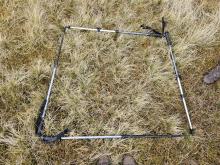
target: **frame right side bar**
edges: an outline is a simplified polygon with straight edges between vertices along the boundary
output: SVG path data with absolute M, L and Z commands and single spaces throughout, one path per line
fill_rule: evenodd
M 184 108 L 187 118 L 190 134 L 194 134 L 195 130 L 194 128 L 193 130 L 193 128 L 189 112 L 188 107 L 186 103 L 185 95 L 182 85 L 180 76 L 176 63 L 176 61 L 174 53 L 171 39 L 170 34 L 169 32 L 165 32 L 163 36 L 165 39 L 167 43 L 167 45 L 169 49 L 168 52 L 169 50 L 170 59 L 172 63 L 174 72 L 175 72 L 175 74 L 178 85 L 180 93 L 180 96 L 183 103 Z

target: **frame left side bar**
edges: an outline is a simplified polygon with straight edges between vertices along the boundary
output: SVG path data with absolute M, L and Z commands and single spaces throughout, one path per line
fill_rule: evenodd
M 53 136 L 49 136 L 45 135 L 43 129 L 44 131 L 44 121 L 46 114 L 50 97 L 51 96 L 52 88 L 55 78 L 57 69 L 58 67 L 59 60 L 62 50 L 63 43 L 64 41 L 64 37 L 66 32 L 69 27 L 64 27 L 63 32 L 58 43 L 58 49 L 56 57 L 55 57 L 53 66 L 51 79 L 49 85 L 46 97 L 45 98 L 42 103 L 41 107 L 40 108 L 40 112 L 36 122 L 36 133 L 43 141 L 47 143 L 49 142 L 53 142 L 59 140 L 61 140 L 61 136 L 62 137 L 67 133 L 70 131 L 67 129 L 66 129 L 58 134 Z

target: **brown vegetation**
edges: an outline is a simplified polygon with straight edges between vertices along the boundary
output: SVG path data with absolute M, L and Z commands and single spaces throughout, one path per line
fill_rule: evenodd
M 0 106 L 1 113 L 0 122 L 0 164 L 91 164 L 102 154 L 111 156 L 115 165 L 121 159 L 122 155 L 128 153 L 134 156 L 139 164 L 183 164 L 192 161 L 201 164 L 220 164 L 219 154 L 220 142 L 220 82 L 210 86 L 203 84 L 203 74 L 217 64 L 219 59 L 220 31 L 220 5 L 218 1 L 188 0 L 169 1 L 165 0 L 132 0 L 128 1 L 114 0 L 89 1 L 81 0 L 49 1 L 25 0 L 2 0 L 0 4 Z M 178 139 L 146 140 L 148 139 L 125 140 L 65 141 L 53 144 L 43 144 L 35 134 L 34 126 L 40 105 L 46 93 L 51 72 L 51 63 L 56 51 L 57 41 L 62 26 L 69 25 L 92 27 L 101 27 L 109 29 L 123 29 L 133 31 L 140 31 L 140 25 L 144 23 L 159 28 L 162 15 L 166 17 L 169 23 L 168 28 L 173 38 L 175 51 L 183 82 L 185 88 L 194 126 L 197 130 L 194 137 Z M 129 133 L 142 133 L 151 131 L 160 132 L 183 132 L 187 128 L 185 114 L 180 100 L 177 86 L 175 81 L 166 46 L 164 41 L 144 37 L 118 36 L 107 34 L 69 32 L 66 36 L 63 52 L 55 85 L 46 119 L 46 130 L 47 134 L 57 133 L 67 127 L 72 129 L 71 135 L 95 135 Z

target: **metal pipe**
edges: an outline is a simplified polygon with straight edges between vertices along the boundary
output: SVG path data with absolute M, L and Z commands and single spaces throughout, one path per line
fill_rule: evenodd
M 53 66 L 52 78 L 51 79 L 47 94 L 46 99 L 46 101 L 43 112 L 42 113 L 42 118 L 46 117 L 45 116 L 48 105 L 49 99 L 51 94 L 52 86 L 54 81 L 57 68 L 58 67 Z
M 137 138 L 175 138 L 182 137 L 185 135 L 181 134 L 141 134 L 137 135 L 119 135 L 103 136 L 67 136 L 61 137 L 61 140 L 87 140 L 104 139 L 126 139 L 131 138 L 129 139 L 134 138 L 132 139 Z
M 100 32 L 115 33 L 125 34 L 132 35 L 137 35 L 150 36 L 157 37 L 161 37 L 161 35 L 152 33 L 153 32 L 147 32 L 149 33 L 145 32 L 146 33 L 142 32 L 132 32 L 128 31 L 114 30 L 109 30 L 98 28 L 91 28 L 79 27 L 69 26 L 69 29 L 81 30 L 92 31 Z
M 172 44 L 169 33 L 167 31 L 165 34 L 165 38 L 167 42 L 167 44 L 169 48 L 170 59 L 172 63 L 173 67 L 176 77 L 176 78 L 178 85 L 180 93 L 184 108 L 187 118 L 188 124 L 191 132 L 193 129 L 191 119 L 189 113 L 188 107 L 186 103 L 185 96 L 182 85 L 180 78 L 180 76 L 177 68 L 175 56 L 173 51 Z
M 120 139 L 123 137 L 120 135 L 116 135 L 114 136 L 75 136 L 61 137 L 61 140 L 83 140 L 88 139 L 86 140 L 93 139 Z
M 48 90 L 46 98 L 46 102 L 42 113 L 42 118 L 44 118 L 47 110 L 50 96 L 51 95 L 52 87 L 55 77 L 57 69 L 60 56 L 61 52 L 64 39 L 65 31 L 66 33 L 66 28 L 64 28 L 64 32 L 61 37 L 60 43 L 58 48 L 57 55 L 56 59 L 54 61 L 52 75 Z

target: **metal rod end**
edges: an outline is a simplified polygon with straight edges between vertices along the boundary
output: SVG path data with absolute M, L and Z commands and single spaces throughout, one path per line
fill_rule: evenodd
M 189 132 L 191 135 L 195 135 L 196 129 L 190 129 Z
M 71 28 L 70 27 L 70 26 L 64 26 L 64 32 L 68 31 L 66 30 Z
M 164 35 L 165 38 L 167 42 L 168 46 L 172 46 L 172 43 L 169 32 L 165 32 Z
M 57 142 L 55 141 L 60 141 L 63 136 L 64 138 L 65 134 L 66 134 L 71 131 L 69 129 L 65 129 L 64 131 L 59 133 L 59 134 L 52 136 L 47 136 L 45 135 L 41 136 L 41 140 L 42 138 L 43 142 L 48 143 Z

